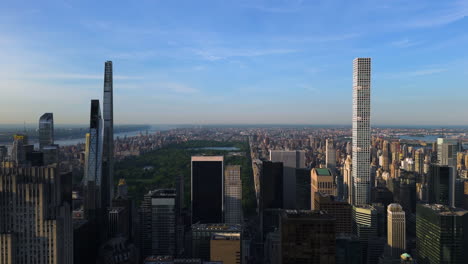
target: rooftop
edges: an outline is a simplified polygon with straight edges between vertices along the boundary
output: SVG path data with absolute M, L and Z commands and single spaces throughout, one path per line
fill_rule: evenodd
M 211 238 L 211 240 L 240 240 L 240 233 L 214 233 Z
M 460 208 L 453 208 L 445 205 L 439 204 L 423 204 L 424 207 L 429 208 L 436 212 L 440 215 L 449 216 L 463 216 L 466 214 L 468 214 L 468 211 L 464 209 Z
M 327 168 L 317 168 L 313 169 L 315 170 L 318 176 L 332 176 L 331 171 Z

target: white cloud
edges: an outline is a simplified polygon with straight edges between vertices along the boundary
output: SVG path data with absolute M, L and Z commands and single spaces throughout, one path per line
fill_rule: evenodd
M 393 46 L 400 48 L 406 48 L 414 46 L 419 45 L 423 42 L 421 41 L 414 41 L 408 39 L 408 38 L 404 38 L 406 39 L 403 39 L 389 43 Z
M 194 54 L 195 54 L 206 60 L 213 61 L 221 60 L 234 57 L 255 57 L 273 55 L 279 55 L 299 52 L 298 50 L 292 49 L 240 49 L 218 48 L 214 48 L 212 49 L 197 49 L 193 50 Z

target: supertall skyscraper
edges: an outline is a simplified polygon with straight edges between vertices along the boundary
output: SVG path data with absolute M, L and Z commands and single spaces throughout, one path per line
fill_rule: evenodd
M 85 198 L 84 209 L 88 217 L 94 217 L 97 209 L 102 208 L 101 194 L 102 190 L 102 166 L 101 168 L 102 160 L 102 121 L 99 100 L 92 100 L 91 103 L 90 126 L 89 132 L 86 136 L 85 159 L 85 176 L 83 182 L 85 189 Z
M 114 159 L 114 150 L 113 127 L 113 74 L 112 61 L 106 61 L 105 64 L 104 87 L 103 105 L 104 127 L 103 148 L 102 171 L 102 202 L 105 207 L 110 207 L 113 195 L 113 189 Z
M 371 85 L 371 58 L 356 58 L 353 62 L 353 109 L 352 132 L 352 142 L 353 146 L 352 163 L 352 173 L 355 192 L 355 205 L 361 205 L 368 204 L 370 200 L 370 148 L 371 144 L 370 125 L 370 107 Z
M 45 146 L 49 146 L 54 144 L 54 128 L 53 113 L 45 113 L 40 117 L 39 122 L 39 147 L 41 151 Z

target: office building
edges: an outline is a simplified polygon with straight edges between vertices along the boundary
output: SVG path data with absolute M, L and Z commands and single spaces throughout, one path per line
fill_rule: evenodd
M 448 263 L 458 264 L 465 263 L 468 257 L 468 211 L 457 208 L 451 208 L 445 205 L 431 204 L 418 204 L 416 212 L 417 213 L 416 232 L 416 255 L 417 263 L 423 264 Z
M 62 264 L 73 263 L 73 229 L 71 209 L 71 179 L 69 174 L 58 174 L 56 168 L 50 167 L 30 167 L 26 168 L 0 168 L 0 191 L 2 196 L 0 200 L 0 263 L 13 264 L 27 264 L 31 263 L 46 264 Z
M 13 142 L 11 153 L 11 161 L 15 162 L 16 165 L 24 165 L 26 161 L 26 151 L 25 146 L 28 146 L 28 136 L 25 134 L 15 134 L 13 137 L 14 141 Z
M 295 209 L 296 191 L 296 169 L 301 168 L 305 168 L 305 151 L 296 151 L 274 150 L 270 150 L 270 161 L 283 163 L 283 204 L 284 208 L 291 209 Z
M 262 165 L 262 172 L 260 176 L 260 211 L 268 208 L 283 208 L 283 163 L 279 162 L 264 161 Z
M 296 169 L 296 208 L 299 210 L 310 210 L 311 208 L 311 169 L 310 169 L 304 168 L 306 169 Z
M 406 248 L 406 228 L 405 213 L 400 205 L 396 203 L 391 203 L 387 208 L 387 244 L 390 251 L 389 254 L 390 255 L 397 258 L 403 253 L 405 252 Z
M 39 146 L 40 150 L 42 150 L 44 146 L 54 145 L 54 126 L 53 113 L 45 113 L 40 117 L 39 122 Z
M 368 205 L 357 207 L 353 207 L 353 215 L 354 233 L 357 235 L 361 245 L 363 261 L 362 264 L 367 262 L 369 250 L 368 249 L 370 240 L 378 236 L 378 213 L 377 209 L 372 206 Z
M 112 61 L 105 61 L 104 83 L 103 106 L 103 116 L 104 122 L 102 156 L 102 175 L 101 198 L 104 208 L 111 206 L 114 192 L 114 183 L 113 179 L 114 171 L 114 142 L 113 119 L 113 68 Z
M 90 124 L 89 133 L 86 138 L 86 157 L 85 166 L 86 170 L 84 174 L 84 180 L 83 182 L 85 191 L 84 204 L 85 213 L 88 219 L 97 217 L 97 210 L 104 208 L 101 200 L 102 182 L 102 172 L 101 168 L 102 160 L 102 121 L 99 100 L 92 100 L 91 105 Z
M 314 193 L 314 210 L 318 210 L 323 211 L 327 213 L 335 218 L 335 234 L 342 236 L 348 236 L 352 234 L 352 220 L 353 222 L 352 213 L 353 210 L 351 205 L 344 201 L 337 200 L 335 196 L 318 192 Z
M 336 186 L 332 172 L 327 168 L 313 168 L 311 171 L 311 195 L 314 195 L 314 193 L 319 192 L 324 193 L 322 194 L 327 194 L 336 196 Z M 315 209 L 313 203 L 311 208 Z M 313 202 L 313 197 L 311 199 Z
M 415 159 L 414 161 L 415 169 L 414 171 L 419 175 L 423 175 L 424 173 L 424 161 L 425 157 L 424 153 L 422 149 L 418 149 L 415 153 Z
M 429 178 L 429 195 L 428 193 L 429 203 L 443 204 L 449 206 L 454 206 L 455 194 L 455 182 L 453 170 L 454 168 L 449 166 L 445 166 L 433 164 L 432 163 L 430 167 Z
M 241 264 L 241 233 L 214 233 L 211 238 L 210 243 L 210 261 L 215 262 L 221 262 L 224 264 Z
M 371 108 L 370 104 L 371 92 L 371 58 L 356 58 L 353 62 L 353 109 L 352 132 L 352 142 L 353 146 L 352 163 L 352 173 L 354 186 L 355 204 L 358 205 L 362 205 L 369 204 L 370 200 L 370 147 L 371 143 L 370 128 L 370 116 Z
M 461 151 L 461 145 L 459 144 L 458 139 L 437 138 L 437 156 L 438 164 L 456 168 L 457 163 L 457 153 Z
M 122 236 L 126 238 L 128 238 L 130 234 L 129 235 L 130 230 L 129 229 L 129 213 L 130 213 L 127 207 L 110 207 L 106 209 L 108 210 L 108 230 L 107 232 L 109 237 L 113 237 Z
M 145 195 L 144 200 L 141 205 L 139 212 L 140 220 L 140 234 L 139 243 L 142 257 L 144 258 L 151 255 L 163 255 L 174 256 L 176 252 L 176 194 L 175 189 L 157 189 L 159 190 L 154 190 Z
M 224 191 L 225 213 L 225 224 L 242 224 L 242 194 L 241 171 L 241 167 L 238 165 L 228 165 L 225 168 L 224 178 L 225 177 L 224 185 L 225 193 Z
M 343 197 L 349 204 L 353 204 L 354 198 L 353 190 L 354 190 L 353 186 L 352 169 L 352 160 L 350 156 L 351 155 L 348 155 L 345 161 L 343 169 Z
M 325 166 L 330 169 L 331 169 L 333 173 L 336 167 L 336 151 L 334 145 L 334 143 L 332 139 L 326 139 L 326 161 Z
M 191 243 L 191 258 L 198 258 L 204 261 L 209 261 L 211 257 L 210 249 L 212 236 L 217 233 L 222 233 L 226 235 L 234 233 L 235 234 L 242 234 L 242 229 L 240 225 L 214 224 L 193 224 L 191 228 L 190 236 L 189 236 Z
M 279 229 L 281 240 L 280 263 L 335 263 L 335 221 L 333 217 L 322 211 L 292 210 L 285 210 L 282 214 L 280 220 L 280 229 Z
M 224 199 L 224 179 L 223 175 L 224 169 L 224 158 L 221 156 L 193 156 L 191 159 L 191 183 L 191 199 L 192 223 L 223 223 Z

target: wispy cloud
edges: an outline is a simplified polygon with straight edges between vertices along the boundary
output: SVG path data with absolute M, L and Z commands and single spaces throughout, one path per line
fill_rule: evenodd
M 420 41 L 414 41 L 410 40 L 407 38 L 399 40 L 389 43 L 393 46 L 399 48 L 406 48 L 422 44 L 424 42 Z
M 247 4 L 244 5 L 245 9 L 246 8 L 257 10 L 261 12 L 270 13 L 292 13 L 299 12 L 304 1 L 303 0 L 275 1 L 261 1 L 249 0 Z
M 436 8 L 432 8 L 432 10 L 436 10 L 436 12 L 432 12 L 426 13 L 422 16 L 416 17 L 415 19 L 407 21 L 403 24 L 407 27 L 418 28 L 434 27 L 437 26 L 442 26 L 458 21 L 467 17 L 468 15 L 468 1 L 464 0 L 460 0 L 452 3 L 450 7 L 443 9 Z M 446 3 L 445 1 L 441 1 L 441 3 Z
M 273 55 L 280 55 L 284 54 L 295 53 L 299 50 L 291 49 L 239 49 L 215 48 L 213 49 L 197 49 L 193 50 L 194 54 L 206 60 L 213 61 L 221 60 L 236 57 L 253 57 Z
M 320 90 L 317 88 L 310 85 L 303 84 L 299 84 L 301 85 L 298 85 L 298 87 L 306 90 L 313 93 L 318 94 L 320 93 Z
M 427 68 L 403 72 L 391 73 L 376 73 L 375 75 L 377 79 L 380 78 L 391 79 L 404 78 L 413 77 L 426 76 L 433 75 L 441 73 L 448 71 L 448 68 L 442 67 L 435 67 L 433 68 Z
M 412 76 L 420 76 L 436 74 L 444 72 L 448 70 L 449 69 L 443 68 L 436 68 L 432 69 L 426 69 L 409 72 L 408 71 L 407 75 Z
M 143 82 L 141 83 L 131 83 L 119 84 L 118 87 L 119 89 L 132 90 L 136 90 L 147 91 L 148 95 L 151 91 L 164 92 L 169 92 L 179 94 L 194 94 L 200 92 L 200 90 L 191 86 L 182 83 L 172 82 Z
M 24 76 L 9 76 L 14 78 L 29 79 L 34 79 L 55 80 L 100 80 L 104 78 L 104 75 L 94 74 L 90 74 L 70 73 L 34 73 Z M 113 80 L 139 80 L 144 78 L 141 76 L 114 75 Z

